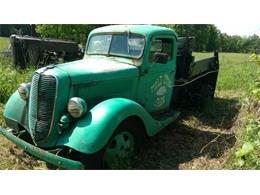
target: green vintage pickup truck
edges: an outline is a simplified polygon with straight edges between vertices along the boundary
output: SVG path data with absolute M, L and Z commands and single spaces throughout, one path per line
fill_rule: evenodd
M 21 84 L 18 89 L 9 99 L 5 106 L 4 113 L 7 129 L 0 128 L 2 134 L 17 145 L 29 153 L 49 163 L 65 169 L 81 169 L 116 168 L 129 163 L 134 154 L 140 147 L 145 137 L 153 136 L 178 118 L 180 113 L 176 109 L 178 105 L 188 105 L 179 102 L 203 101 L 205 96 L 213 98 L 219 69 L 218 55 L 216 51 L 213 57 L 196 61 L 192 55 L 193 37 L 178 38 L 173 30 L 162 27 L 150 25 L 112 25 L 93 30 L 89 35 L 83 60 L 62 64 L 50 65 L 39 69 L 33 74 L 31 82 Z

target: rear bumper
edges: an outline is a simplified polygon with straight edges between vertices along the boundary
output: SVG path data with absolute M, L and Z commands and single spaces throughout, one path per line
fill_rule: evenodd
M 29 143 L 28 143 L 12 134 L 12 133 L 5 129 L 0 127 L 0 133 L 6 137 L 8 139 L 13 142 L 18 146 L 34 156 L 38 157 L 38 158 L 43 160 L 49 163 L 57 166 L 62 168 L 69 169 L 84 169 L 84 165 L 81 162 L 73 160 L 68 159 L 54 154 L 37 147 Z

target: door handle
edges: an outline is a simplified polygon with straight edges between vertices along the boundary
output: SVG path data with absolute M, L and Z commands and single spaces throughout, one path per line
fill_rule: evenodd
M 148 74 L 149 70 L 148 72 L 148 69 L 144 69 L 146 70 L 141 71 L 140 76 L 144 76 L 144 75 Z

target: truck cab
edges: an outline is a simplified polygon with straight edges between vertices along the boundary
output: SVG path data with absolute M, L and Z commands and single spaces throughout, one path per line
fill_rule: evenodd
M 195 61 L 190 51 L 190 38 L 178 39 L 176 34 L 172 29 L 150 25 L 112 25 L 93 30 L 89 35 L 84 56 L 82 60 L 61 64 L 49 65 L 38 70 L 33 74 L 31 82 L 21 84 L 17 91 L 12 95 L 5 106 L 4 115 L 9 130 L 1 128 L 1 133 L 16 144 L 35 156 L 59 167 L 70 169 L 95 168 L 107 166 L 111 168 L 129 161 L 141 145 L 145 137 L 154 135 L 178 118 L 180 113 L 176 110 L 174 103 L 184 99 L 192 94 L 200 93 L 205 85 L 210 86 L 210 97 L 214 96 L 216 82 L 219 64 L 217 53 L 211 58 Z
M 100 28 L 94 31 L 90 34 L 85 55 L 85 59 L 98 59 L 103 58 L 103 59 L 126 63 L 133 67 L 137 72 L 134 82 L 124 84 L 128 86 L 127 90 L 132 89 L 132 97 L 127 97 L 139 103 L 141 105 L 150 113 L 161 111 L 169 109 L 173 90 L 174 77 L 176 70 L 176 35 L 174 31 L 166 28 L 161 27 L 138 25 L 131 26 L 127 25 L 121 25 L 117 26 L 113 26 Z

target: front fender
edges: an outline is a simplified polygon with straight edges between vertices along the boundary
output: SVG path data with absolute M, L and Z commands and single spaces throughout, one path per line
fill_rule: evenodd
M 28 113 L 28 107 L 26 101 L 23 100 L 20 96 L 18 92 L 18 90 L 11 95 L 6 104 L 4 110 L 4 114 L 3 114 L 6 120 L 7 124 L 7 126 L 12 128 L 18 130 L 18 124 L 22 125 L 23 127 L 27 129 L 28 127 L 28 117 L 27 119 Z
M 86 116 L 76 123 L 76 125 L 70 130 L 58 141 L 58 145 L 63 146 L 67 146 L 76 150 L 83 153 L 90 154 L 94 153 L 98 151 L 103 148 L 110 138 L 115 130 L 122 121 L 131 116 L 137 116 L 143 121 L 147 134 L 151 136 L 167 125 L 169 124 L 169 120 L 165 121 L 160 121 L 154 120 L 151 116 L 142 106 L 135 102 L 131 100 L 122 98 L 113 98 L 108 100 L 107 100 L 100 103 L 91 109 Z

